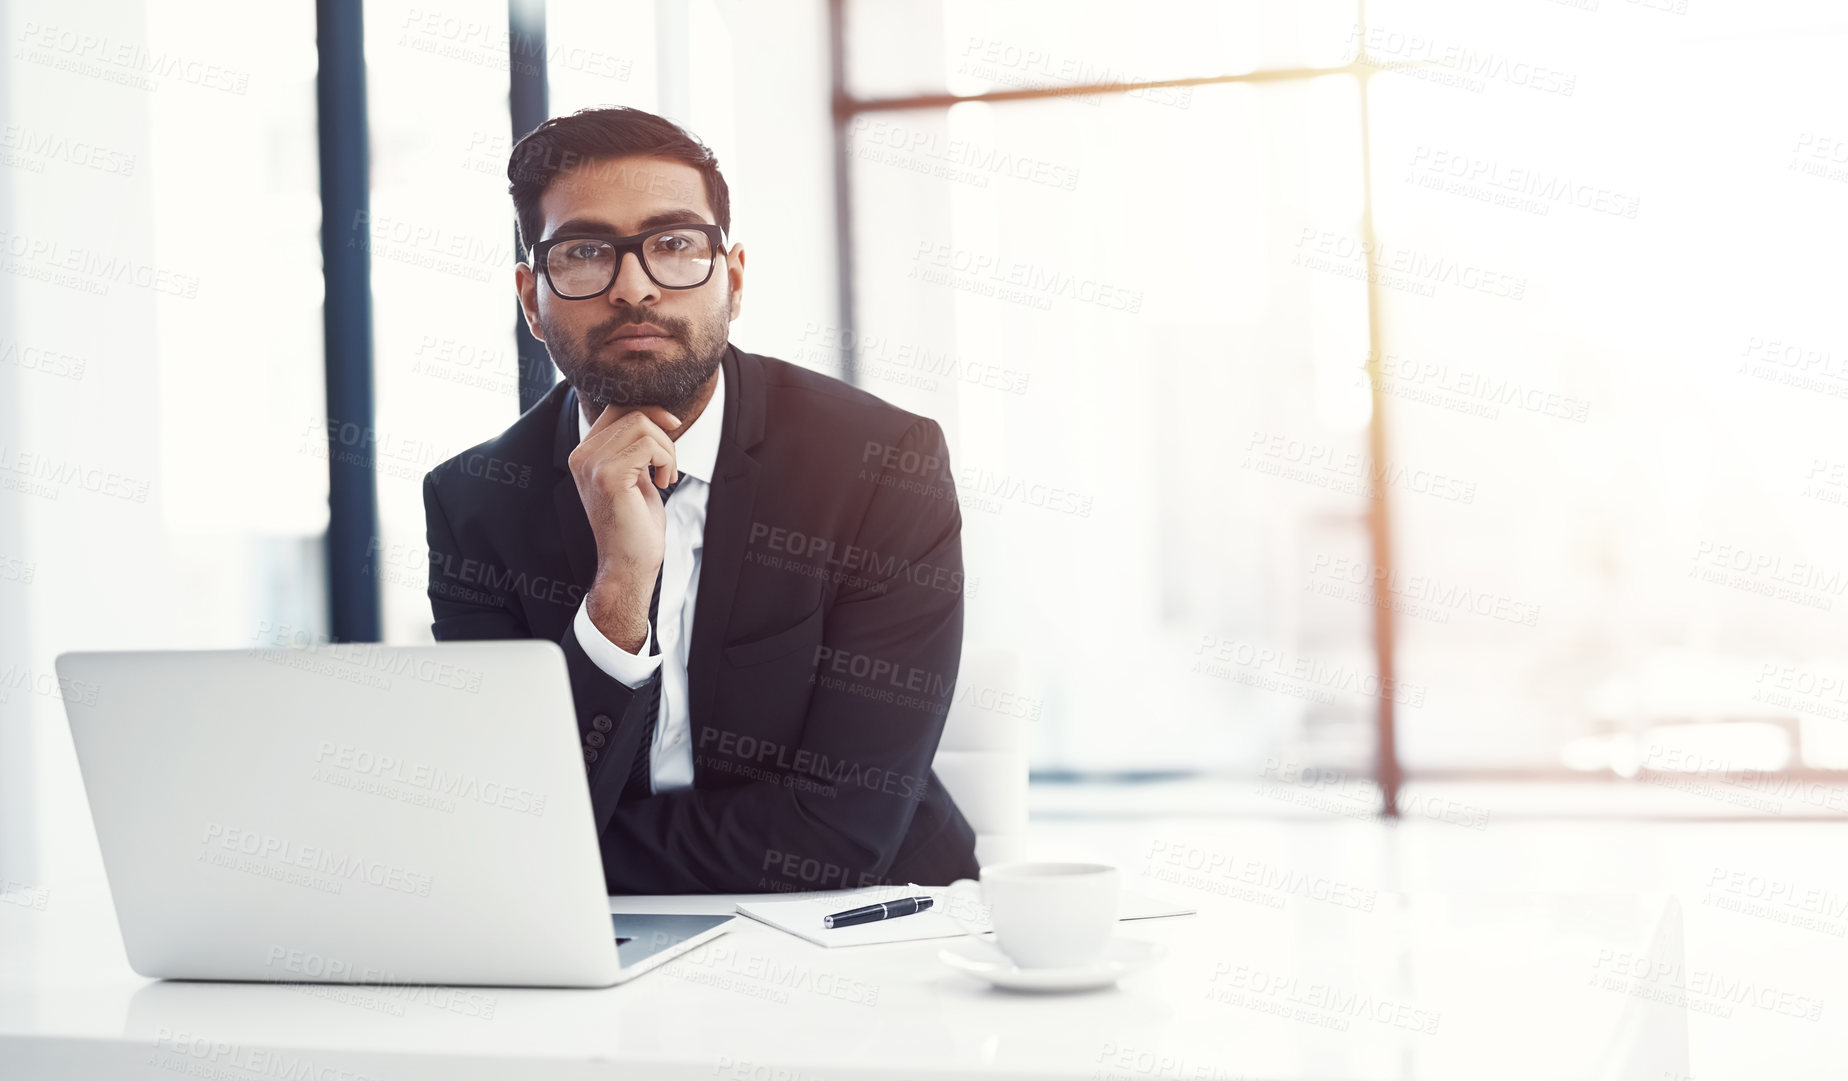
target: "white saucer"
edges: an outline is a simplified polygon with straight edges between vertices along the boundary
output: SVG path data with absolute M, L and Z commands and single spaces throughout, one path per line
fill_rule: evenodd
M 946 964 L 1000 988 L 1013 991 L 1052 992 L 1087 990 L 1103 987 L 1159 959 L 1167 952 L 1161 945 L 1140 940 L 1117 937 L 1110 942 L 1101 957 L 1088 965 L 1064 968 L 1021 968 L 991 943 L 967 938 L 941 949 L 938 956 Z

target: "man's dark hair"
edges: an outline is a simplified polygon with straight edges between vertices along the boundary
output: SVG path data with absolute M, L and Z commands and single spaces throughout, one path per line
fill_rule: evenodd
M 509 190 L 515 204 L 523 255 L 540 239 L 544 224 L 539 203 L 551 183 L 561 174 L 578 174 L 593 179 L 601 175 L 600 164 L 617 157 L 651 156 L 680 160 L 699 170 L 716 223 L 730 236 L 729 190 L 711 150 L 680 126 L 655 114 L 628 107 L 607 107 L 581 110 L 569 116 L 549 118 L 514 144 L 508 165 Z M 610 170 L 608 177 L 620 180 L 622 175 Z

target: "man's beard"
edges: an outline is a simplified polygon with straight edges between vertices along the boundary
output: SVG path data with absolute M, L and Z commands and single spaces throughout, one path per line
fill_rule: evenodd
M 706 323 L 678 320 L 626 306 L 576 339 L 561 329 L 543 325 L 550 354 L 560 370 L 585 401 L 597 406 L 615 405 L 624 407 L 659 406 L 683 417 L 720 364 L 729 336 L 724 306 Z M 604 343 L 621 327 L 648 323 L 661 328 L 672 340 L 662 347 L 635 350 Z

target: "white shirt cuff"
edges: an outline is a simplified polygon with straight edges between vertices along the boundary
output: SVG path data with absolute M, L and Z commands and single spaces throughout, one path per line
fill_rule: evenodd
M 652 637 L 652 626 L 647 632 L 639 654 L 631 653 L 614 644 L 598 629 L 588 614 L 588 596 L 581 603 L 574 620 L 573 629 L 586 656 L 603 672 L 632 689 L 646 683 L 660 667 L 662 659 L 659 655 L 649 656 L 649 648 Z

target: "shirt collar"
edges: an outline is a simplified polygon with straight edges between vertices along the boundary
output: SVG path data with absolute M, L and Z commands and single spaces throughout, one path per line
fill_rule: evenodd
M 678 472 L 709 484 L 714 476 L 723 422 L 726 389 L 723 364 L 718 367 L 719 374 L 712 396 L 699 417 L 675 441 L 675 464 Z M 578 421 L 578 435 L 580 443 L 588 433 L 591 423 L 584 415 L 582 408 L 574 403 Z

